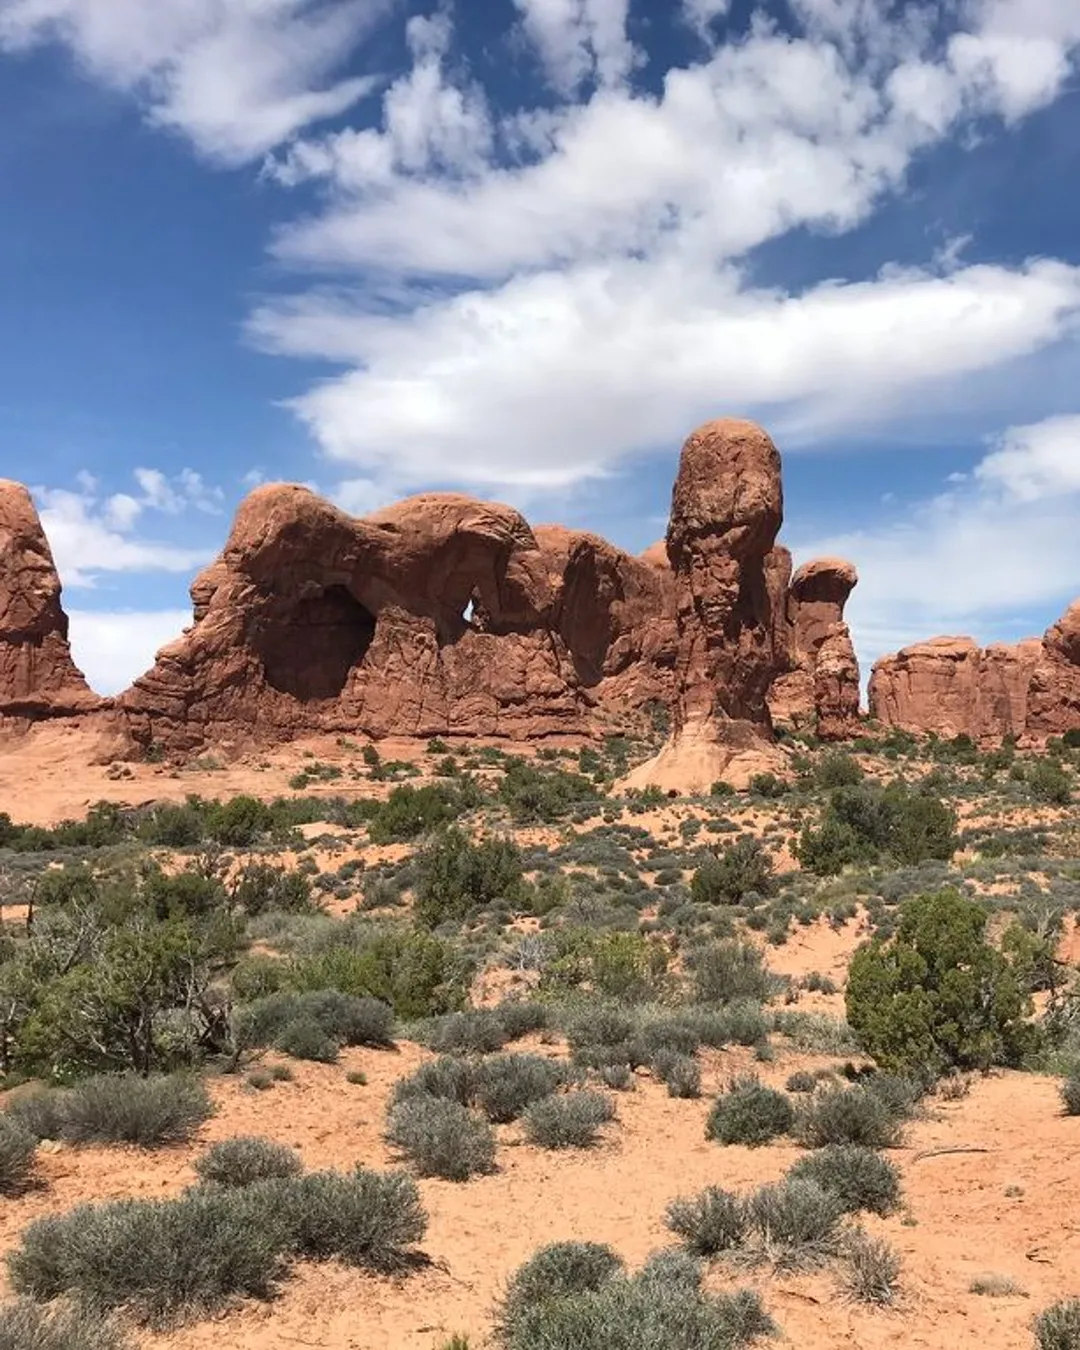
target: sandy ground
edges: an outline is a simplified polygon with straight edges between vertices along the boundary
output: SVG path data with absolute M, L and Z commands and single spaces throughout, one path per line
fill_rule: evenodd
M 668 1240 L 662 1217 L 668 1201 L 714 1183 L 739 1190 L 779 1178 L 801 1152 L 793 1145 L 721 1148 L 703 1138 L 709 1098 L 750 1055 L 742 1050 L 708 1053 L 701 1101 L 674 1100 L 645 1076 L 632 1093 L 617 1095 L 619 1118 L 595 1151 L 554 1154 L 523 1143 L 517 1125 L 500 1127 L 499 1172 L 464 1183 L 420 1182 L 431 1225 L 422 1247 L 434 1264 L 400 1279 L 375 1278 L 340 1266 L 299 1266 L 272 1304 L 247 1304 L 214 1321 L 143 1339 L 148 1350 L 289 1350 L 298 1345 L 337 1350 L 435 1350 L 453 1332 L 467 1333 L 474 1346 L 489 1345 L 492 1309 L 507 1276 L 540 1245 L 563 1237 L 608 1241 L 634 1266 Z M 842 1299 L 835 1272 L 754 1278 L 783 1333 L 778 1343 L 805 1349 L 980 1346 L 992 1350 L 1025 1346 L 1032 1313 L 1057 1297 L 1076 1294 L 1080 1239 L 1080 1120 L 1062 1117 L 1054 1080 L 1008 1073 L 977 1081 L 967 1099 L 931 1103 L 929 1118 L 911 1125 L 904 1146 L 892 1154 L 904 1177 L 903 1213 L 869 1225 L 895 1245 L 904 1262 L 902 1303 L 892 1312 L 869 1311 Z M 192 1162 L 206 1143 L 236 1134 L 257 1133 L 297 1147 L 307 1168 L 393 1165 L 380 1134 L 390 1085 L 425 1058 L 425 1052 L 405 1044 L 396 1052 L 350 1050 L 336 1067 L 294 1063 L 295 1080 L 257 1094 L 231 1078 L 212 1084 L 219 1109 L 193 1146 L 151 1155 L 122 1149 L 58 1149 L 40 1158 L 46 1188 L 5 1204 L 0 1219 L 0 1243 L 6 1251 L 29 1219 L 92 1198 L 170 1195 L 193 1181 Z M 989 1297 L 969 1293 L 970 1281 L 984 1273 L 1012 1277 L 1027 1296 Z M 827 1063 L 823 1057 L 781 1054 L 762 1076 L 780 1084 L 792 1070 Z M 987 1151 L 920 1157 L 926 1150 L 960 1146 Z M 718 1265 L 710 1278 L 717 1288 L 739 1282 Z M 366 1087 L 346 1083 L 346 1070 L 361 1068 L 369 1078 Z M 535 1042 L 530 1049 L 558 1053 Z
M 754 1066 L 749 1051 L 705 1052 L 703 1099 L 673 1100 L 647 1076 L 617 1100 L 619 1117 L 598 1149 L 550 1154 L 524 1143 L 518 1126 L 499 1127 L 498 1173 L 463 1184 L 420 1182 L 431 1223 L 423 1245 L 431 1265 L 402 1279 L 377 1278 L 335 1265 L 297 1267 L 273 1303 L 242 1305 L 220 1318 L 163 1335 L 141 1335 L 145 1350 L 291 1350 L 298 1345 L 337 1350 L 438 1350 L 452 1333 L 467 1333 L 474 1350 L 489 1345 L 494 1305 L 509 1274 L 541 1245 L 565 1237 L 609 1242 L 634 1266 L 669 1239 L 662 1217 L 669 1200 L 714 1184 L 742 1190 L 780 1177 L 801 1153 L 795 1145 L 723 1149 L 703 1137 L 710 1098 L 736 1070 L 752 1067 L 778 1085 L 794 1070 L 828 1064 L 826 1057 L 780 1052 L 775 1063 Z M 782 1332 L 777 1344 L 811 1350 L 833 1347 L 1024 1350 L 1033 1314 L 1056 1298 L 1080 1294 L 1080 1119 L 1063 1117 L 1054 1079 L 1003 1073 L 974 1082 L 970 1096 L 954 1102 L 932 1101 L 927 1118 L 914 1123 L 894 1157 L 904 1176 L 905 1206 L 901 1214 L 866 1225 L 887 1237 L 903 1259 L 903 1298 L 892 1312 L 871 1311 L 844 1300 L 834 1269 L 813 1275 L 753 1277 Z M 239 1134 L 261 1134 L 297 1147 L 307 1168 L 395 1165 L 380 1136 L 391 1085 L 428 1056 L 404 1043 L 397 1052 L 346 1051 L 337 1067 L 290 1062 L 296 1079 L 259 1093 L 230 1078 L 211 1082 L 219 1110 L 190 1147 L 150 1154 L 121 1149 L 43 1148 L 39 1158 L 44 1187 L 0 1206 L 0 1250 L 9 1250 L 28 1221 L 87 1200 L 175 1194 L 194 1180 L 193 1161 L 209 1142 Z M 45 824 L 80 815 L 97 799 L 131 803 L 250 792 L 265 797 L 286 794 L 288 778 L 314 759 L 351 767 L 361 763 L 359 748 L 327 740 L 299 743 L 221 767 L 208 760 L 179 771 L 165 766 L 90 764 L 85 737 L 72 727 L 43 726 L 32 737 L 0 744 L 0 807 L 18 820 Z M 842 986 L 851 953 L 866 934 L 858 917 L 836 930 L 824 920 L 794 928 L 786 945 L 766 950 L 771 968 L 794 979 L 816 969 Z M 671 803 L 621 820 L 675 843 L 688 804 Z M 970 1293 L 971 1281 L 982 1274 L 1010 1277 L 1025 1294 L 991 1298 Z M 305 788 L 309 794 L 384 792 L 390 786 L 349 777 Z M 840 1012 L 841 998 L 804 994 L 796 1007 Z M 418 759 L 423 744 L 380 745 L 383 759 Z M 741 812 L 739 822 L 762 831 L 776 814 Z M 1061 951 L 1070 961 L 1080 956 L 1080 930 L 1071 929 Z M 709 1277 L 717 1289 L 741 1282 L 717 1264 Z M 507 992 L 500 971 L 482 991 L 487 1002 Z M 555 844 L 561 831 L 543 827 L 520 838 Z M 367 1073 L 365 1087 L 345 1081 L 352 1068 Z M 560 1048 L 534 1043 L 521 1047 L 556 1055 Z M 920 1156 L 940 1148 L 981 1150 Z

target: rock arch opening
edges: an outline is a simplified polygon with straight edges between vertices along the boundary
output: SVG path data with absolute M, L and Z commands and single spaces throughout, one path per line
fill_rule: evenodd
M 316 595 L 298 600 L 287 614 L 262 630 L 255 644 L 263 664 L 268 684 L 275 689 L 303 701 L 334 698 L 342 693 L 351 671 L 362 662 L 374 638 L 376 617 L 343 586 L 334 584 Z

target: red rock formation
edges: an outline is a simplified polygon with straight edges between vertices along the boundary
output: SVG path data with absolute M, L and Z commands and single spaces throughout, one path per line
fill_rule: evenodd
M 561 732 L 581 736 L 625 728 L 653 701 L 670 707 L 677 733 L 660 764 L 647 769 L 675 787 L 681 774 L 706 785 L 723 771 L 737 780 L 754 769 L 777 767 L 767 698 L 779 672 L 799 672 L 810 683 L 804 699 L 822 718 L 847 716 L 853 658 L 842 622 L 842 603 L 853 579 L 837 564 L 816 565 L 791 578 L 790 556 L 774 543 L 783 513 L 779 455 L 766 433 L 750 422 L 716 421 L 696 431 L 683 446 L 666 542 L 634 558 L 594 535 L 547 525 L 535 530 L 513 509 L 446 492 L 417 496 L 362 519 L 352 518 L 304 488 L 282 485 L 261 487 L 242 502 L 223 552 L 192 584 L 193 623 L 113 705 L 110 722 L 137 742 L 177 753 L 327 732 L 425 737 L 442 733 L 527 739 Z M 7 683 L 55 689 L 52 710 L 79 709 L 90 696 L 62 647 L 66 668 L 58 657 Z M 51 587 L 37 610 L 49 642 L 64 644 L 64 621 L 51 561 L 29 502 L 21 533 L 36 531 Z M 7 587 L 21 605 L 42 587 L 16 578 Z
M 780 673 L 769 690 L 769 705 L 774 721 L 796 727 L 812 727 L 822 739 L 843 739 L 857 733 L 860 697 L 858 661 L 843 614 L 845 604 L 858 579 L 855 566 L 841 559 L 822 558 L 800 566 L 785 591 L 782 621 L 775 640 Z M 784 575 L 782 560 L 773 565 L 778 585 Z
M 760 728 L 769 726 L 765 696 L 774 674 L 772 599 L 766 579 L 766 561 L 772 550 L 782 518 L 781 458 L 763 429 L 743 420 L 718 420 L 695 431 L 684 444 L 673 494 L 667 546 L 674 577 L 679 645 L 676 728 L 691 722 L 712 721 L 722 733 L 724 722 L 741 721 Z
M 34 719 L 85 712 L 99 704 L 72 659 L 68 641 L 68 621 L 61 605 L 61 588 L 53 558 L 28 490 L 16 483 L 0 479 L 0 723 L 7 719 Z
M 869 690 L 871 715 L 884 724 L 921 734 L 933 733 L 946 738 L 964 733 L 985 744 L 995 744 L 1008 735 L 1027 743 L 1039 743 L 1080 725 L 1080 605 L 1078 601 L 1039 639 L 1030 639 L 1014 645 L 998 644 L 982 649 L 970 638 L 937 638 L 913 645 L 875 663 Z

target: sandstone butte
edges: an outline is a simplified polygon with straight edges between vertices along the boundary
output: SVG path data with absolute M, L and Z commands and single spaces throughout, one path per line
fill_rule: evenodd
M 850 563 L 826 557 L 792 571 L 791 556 L 777 541 L 783 513 L 780 456 L 766 432 L 751 422 L 719 419 L 696 430 L 682 448 L 666 538 L 635 558 L 591 533 L 530 524 L 510 507 L 449 493 L 425 493 L 363 518 L 353 518 L 302 486 L 261 486 L 242 502 L 221 556 L 192 583 L 193 622 L 121 696 L 105 700 L 92 693 L 72 660 L 56 568 L 29 494 L 19 484 L 0 482 L 0 729 L 17 735 L 45 719 L 79 719 L 132 757 L 152 747 L 174 759 L 212 748 L 228 753 L 318 733 L 406 737 L 578 738 L 634 729 L 665 708 L 672 732 L 658 756 L 632 773 L 630 782 L 696 790 L 723 776 L 737 785 L 754 772 L 786 763 L 775 742 L 775 725 L 815 728 L 826 739 L 843 740 L 859 727 L 859 670 L 843 610 L 858 576 Z M 1080 723 L 1080 612 L 1078 605 L 1040 641 L 982 652 L 970 640 L 934 640 L 878 662 L 871 686 L 871 711 L 884 723 L 950 734 L 1044 736 Z

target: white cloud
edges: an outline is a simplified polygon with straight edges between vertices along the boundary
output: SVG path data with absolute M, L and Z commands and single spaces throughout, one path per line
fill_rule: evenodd
M 522 278 L 494 292 L 432 303 L 407 320 L 349 311 L 340 300 L 316 298 L 256 314 L 252 329 L 263 345 L 293 355 L 328 354 L 357 367 L 301 397 L 293 404 L 330 457 L 402 488 L 448 479 L 473 486 L 559 487 L 608 472 L 626 457 L 673 445 L 673 435 L 720 411 L 762 415 L 782 438 L 786 429 L 801 440 L 882 417 L 921 389 L 942 389 L 972 371 L 1001 364 L 1060 338 L 1080 316 L 1080 269 L 1042 260 L 1016 270 L 976 265 L 946 273 L 898 272 L 858 285 L 825 284 L 796 297 L 743 289 L 732 271 L 688 277 L 678 264 L 626 262 Z
M 879 526 L 807 542 L 797 550 L 800 558 L 836 553 L 856 561 L 861 579 L 847 609 L 862 661 L 867 666 L 882 653 L 935 634 L 969 634 L 985 642 L 1015 628 L 1017 618 L 1033 611 L 1051 615 L 1077 595 L 1080 570 L 1080 534 L 1075 527 L 1080 505 L 1080 414 L 1009 429 L 971 474 L 929 500 L 917 503 Z
M 724 18 L 729 14 L 731 0 L 682 0 L 682 13 L 686 22 L 704 38 L 709 41 L 712 22 L 719 18 Z
M 999 448 L 985 458 L 976 469 L 976 477 L 990 491 L 996 486 L 1019 503 L 1031 503 L 1065 494 L 1080 493 L 1080 416 L 1062 415 L 1032 425 L 1010 428 L 1002 438 Z
M 749 250 L 798 226 L 844 232 L 867 218 L 924 149 L 990 116 L 1012 120 L 1056 97 L 1080 39 L 1075 0 L 974 0 L 964 5 L 907 5 L 901 23 L 887 0 L 797 0 L 804 35 L 784 34 L 759 14 L 745 39 L 711 48 L 701 63 L 668 71 L 659 95 L 638 91 L 620 75 L 573 99 L 598 71 L 594 20 L 603 11 L 624 39 L 626 8 L 568 0 L 516 0 L 524 21 L 567 101 L 555 108 L 498 121 L 480 91 L 445 66 L 447 38 L 413 45 L 415 68 L 385 95 L 382 128 L 303 141 L 273 167 L 283 182 L 322 178 L 328 189 L 323 211 L 280 230 L 274 247 L 279 260 L 332 272 L 337 282 L 264 306 L 251 317 L 250 335 L 269 351 L 338 362 L 350 368 L 292 402 L 325 454 L 385 487 L 452 481 L 474 486 L 561 489 L 670 442 L 697 419 L 724 409 L 765 413 L 776 428 L 807 442 L 837 429 L 868 425 L 923 391 L 1036 352 L 1074 333 L 1080 300 L 1079 270 L 1043 259 L 1017 268 L 961 266 L 962 241 L 938 253 L 927 271 L 884 271 L 859 285 L 825 283 L 793 296 L 753 290 L 736 267 Z M 684 10 L 698 24 L 721 12 L 708 2 Z M 355 298 L 340 279 L 351 268 L 364 276 Z M 434 128 L 452 127 L 449 143 L 436 146 Z
M 334 74 L 390 7 L 384 0 L 0 0 L 0 49 L 17 50 L 53 40 L 65 43 L 92 76 L 115 88 L 136 94 L 146 105 L 151 122 L 186 135 L 203 154 L 231 165 L 257 158 L 308 125 L 340 115 L 378 86 L 373 78 L 332 79 Z
M 221 490 L 205 484 L 199 474 L 186 468 L 172 478 L 157 469 L 136 468 L 133 475 L 139 485 L 140 494 L 117 493 L 101 498 L 96 479 L 85 473 L 76 476 L 78 490 L 43 487 L 34 488 L 41 518 L 63 585 L 71 587 L 93 587 L 100 573 L 160 571 L 174 573 L 190 572 L 208 561 L 208 551 L 136 535 L 136 526 L 147 510 L 175 516 L 189 509 L 218 514 L 222 497 Z
M 627 34 L 629 0 L 512 0 L 522 19 L 522 27 L 541 60 L 553 88 L 565 96 L 573 95 L 584 84 L 594 79 L 601 85 L 617 84 L 629 75 L 637 58 Z
M 191 609 L 148 611 L 97 611 L 74 609 L 69 612 L 69 633 L 74 658 L 92 688 L 98 693 L 110 695 L 123 691 L 140 675 L 152 666 L 155 654 L 160 648 L 180 635 L 184 627 L 192 623 Z

